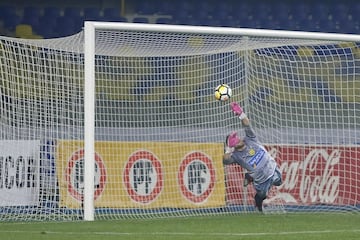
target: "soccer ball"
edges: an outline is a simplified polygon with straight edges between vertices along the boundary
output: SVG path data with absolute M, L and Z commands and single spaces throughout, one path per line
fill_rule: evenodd
M 215 98 L 216 100 L 223 101 L 227 101 L 232 95 L 232 91 L 228 84 L 219 84 L 215 89 L 215 94 L 214 92 Z

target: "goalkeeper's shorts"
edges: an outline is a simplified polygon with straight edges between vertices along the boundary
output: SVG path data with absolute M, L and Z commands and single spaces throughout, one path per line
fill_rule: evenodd
M 272 186 L 280 186 L 282 183 L 282 178 L 280 170 L 279 170 L 277 166 L 274 173 L 269 179 L 262 183 L 258 184 L 259 183 L 254 183 L 254 186 L 256 191 L 258 195 L 262 197 L 266 197 L 268 193 Z

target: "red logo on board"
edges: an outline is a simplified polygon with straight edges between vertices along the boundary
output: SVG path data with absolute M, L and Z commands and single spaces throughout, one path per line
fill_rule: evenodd
M 125 167 L 123 176 L 123 180 L 128 193 L 132 200 L 136 202 L 143 203 L 148 203 L 152 201 L 157 198 L 160 194 L 163 188 L 163 172 L 162 168 L 161 163 L 156 156 L 152 153 L 144 150 L 140 150 L 132 154 L 129 159 Z
M 67 183 L 67 188 L 70 195 L 79 201 L 83 201 L 84 181 L 84 150 L 82 149 L 73 153 L 68 162 L 65 172 L 65 179 Z M 103 191 L 105 187 L 107 175 L 106 177 L 106 169 L 103 161 L 99 155 L 95 152 L 95 168 L 94 185 L 95 183 L 94 200 L 96 200 L 100 196 Z
M 213 166 L 212 161 L 208 156 L 203 153 L 199 152 L 194 152 L 185 156 L 183 160 L 180 165 L 178 173 L 178 179 L 181 192 L 185 198 L 194 203 L 200 203 L 206 200 L 210 195 L 214 188 L 216 179 L 214 166 Z

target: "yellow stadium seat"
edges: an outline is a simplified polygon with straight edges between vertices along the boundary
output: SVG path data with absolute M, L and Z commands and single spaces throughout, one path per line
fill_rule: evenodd
M 15 36 L 18 38 L 32 38 L 33 34 L 32 26 L 27 24 L 20 24 L 16 26 L 15 32 Z

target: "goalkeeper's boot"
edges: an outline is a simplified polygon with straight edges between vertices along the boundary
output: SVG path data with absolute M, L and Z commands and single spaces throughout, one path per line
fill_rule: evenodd
M 256 207 L 260 213 L 261 212 L 263 211 L 262 205 L 263 207 L 263 200 L 267 198 L 265 197 L 263 197 L 257 194 L 255 196 L 255 203 Z

